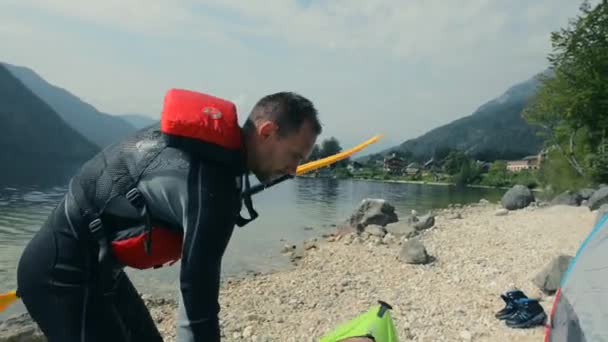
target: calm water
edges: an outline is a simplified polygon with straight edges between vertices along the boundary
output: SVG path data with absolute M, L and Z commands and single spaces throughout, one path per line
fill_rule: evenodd
M 505 191 L 496 189 L 458 189 L 453 187 L 430 185 L 386 183 L 367 181 L 299 178 L 276 186 L 255 196 L 254 205 L 261 217 L 244 227 L 236 229 L 223 261 L 223 272 L 225 276 L 242 274 L 248 271 L 266 271 L 289 266 L 288 260 L 279 254 L 284 243 L 294 243 L 332 231 L 332 225 L 347 219 L 363 198 L 384 198 L 395 206 L 399 217 L 403 217 L 415 208 L 420 214 L 429 209 L 445 207 L 451 203 L 471 203 L 483 198 L 496 202 Z M 66 191 L 65 187 L 28 188 L 4 187 L 0 189 L 0 292 L 15 288 L 16 266 L 22 249 Z M 171 267 L 149 271 L 127 270 L 135 284 L 142 292 L 156 294 L 173 294 L 178 287 L 179 262 Z M 22 309 L 18 304 L 9 311 L 13 313 Z

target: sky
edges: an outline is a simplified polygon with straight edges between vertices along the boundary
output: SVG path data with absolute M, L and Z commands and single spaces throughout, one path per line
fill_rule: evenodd
M 397 144 L 471 113 L 484 103 L 500 95 L 514 84 L 527 80 L 548 67 L 547 54 L 551 52 L 550 33 L 567 25 L 569 19 L 579 14 L 580 0 L 461 0 L 457 1 L 419 0 L 323 0 L 207 1 L 185 0 L 108 0 L 95 2 L 71 0 L 1 0 L 0 17 L 1 61 L 31 68 L 49 82 L 68 90 L 101 111 L 112 114 L 139 113 L 159 119 L 165 92 L 171 88 L 187 88 L 235 101 L 242 122 L 259 97 L 279 91 L 295 91 L 312 100 L 319 112 L 324 132 L 320 140 L 334 135 L 345 149 L 376 134 L 385 135 L 375 149 Z

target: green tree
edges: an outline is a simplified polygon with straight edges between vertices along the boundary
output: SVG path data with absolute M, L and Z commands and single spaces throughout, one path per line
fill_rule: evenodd
M 481 184 L 491 186 L 506 186 L 511 185 L 510 177 L 509 173 L 506 168 L 507 162 L 499 160 L 492 163 L 487 173 L 483 177 Z
M 320 150 L 320 158 L 323 158 L 340 152 L 342 149 L 338 140 L 334 137 L 330 137 L 329 139 L 326 139 L 322 142 Z
M 321 152 L 320 148 L 318 144 L 315 144 L 307 161 L 312 161 L 320 159 Z
M 439 161 L 440 161 L 446 158 L 451 152 L 455 151 L 455 150 L 449 147 L 445 146 L 439 146 L 438 148 L 437 146 L 433 152 L 433 156 L 434 160 Z
M 319 158 L 324 158 L 340 152 L 343 150 L 341 146 L 339 141 L 334 137 L 329 138 L 324 140 L 321 145 L 319 152 Z M 350 157 L 349 157 L 330 165 L 330 168 L 341 167 L 346 167 L 350 161 Z
M 453 150 L 445 157 L 445 161 L 443 167 L 445 172 L 450 175 L 454 175 L 460 172 L 463 167 L 464 163 L 468 163 L 472 160 L 462 151 L 458 150 Z
M 470 159 L 465 159 L 460 166 L 460 170 L 452 177 L 454 183 L 459 186 L 470 184 L 474 183 L 480 178 L 481 172 L 478 166 L 474 161 Z
M 608 176 L 604 172 L 600 172 L 603 152 L 597 147 L 605 145 L 606 133 L 608 125 L 608 5 L 605 0 L 593 7 L 585 0 L 580 8 L 581 14 L 571 20 L 567 26 L 551 34 L 552 53 L 548 56 L 552 74 L 540 77 L 541 86 L 536 96 L 522 113 L 526 120 L 542 127 L 548 147 L 555 148 L 579 178 L 591 178 L 598 182 Z

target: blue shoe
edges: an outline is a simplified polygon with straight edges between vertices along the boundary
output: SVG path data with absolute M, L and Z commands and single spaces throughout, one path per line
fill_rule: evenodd
M 504 320 L 508 318 L 516 312 L 518 307 L 515 302 L 517 299 L 528 298 L 521 290 L 512 290 L 504 293 L 500 295 L 505 303 L 505 307 L 496 313 L 495 312 L 495 317 L 500 320 Z
M 517 310 L 511 316 L 507 318 L 505 322 L 508 327 L 515 328 L 530 328 L 539 325 L 544 325 L 546 321 L 547 316 L 543 308 L 538 301 L 538 300 L 526 298 L 520 298 L 515 301 L 515 305 L 517 306 Z

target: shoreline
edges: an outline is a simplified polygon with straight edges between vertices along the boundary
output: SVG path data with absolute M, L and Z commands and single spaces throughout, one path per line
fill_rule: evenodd
M 339 180 L 353 180 L 386 183 L 416 184 L 423 185 L 445 186 L 449 186 L 456 187 L 455 183 L 444 182 L 426 181 L 405 180 L 395 179 L 379 179 L 359 177 L 349 177 L 341 179 L 339 178 L 324 177 L 304 176 L 297 176 L 302 178 L 321 179 L 327 179 L 329 178 Z M 513 186 L 501 186 L 503 187 L 485 185 L 479 184 L 467 184 L 462 187 L 471 188 L 490 189 L 505 190 L 509 190 Z M 533 192 L 542 193 L 545 191 L 538 188 L 533 188 L 529 190 Z
M 444 340 L 497 341 L 507 340 L 528 341 L 542 340 L 543 327 L 521 330 L 507 328 L 491 316 L 504 305 L 498 295 L 514 283 L 530 296 L 540 298 L 546 313 L 550 312 L 553 297 L 542 293 L 531 283 L 531 278 L 558 254 L 573 254 L 591 229 L 596 214 L 585 207 L 557 206 L 531 207 L 509 212 L 506 216 L 497 215 L 498 204 L 478 203 L 457 208 L 453 207 L 436 210 L 434 226 L 422 232 L 416 239 L 422 242 L 434 260 L 427 264 L 415 265 L 399 261 L 400 242 L 381 242 L 374 238 L 358 239 L 350 235 L 321 237 L 297 245 L 301 248 L 295 264 L 284 269 L 223 278 L 220 293 L 220 316 L 224 341 L 311 341 L 366 310 L 378 300 L 384 300 L 393 306 L 393 317 L 400 340 L 427 341 Z M 143 296 L 166 341 L 174 341 L 176 300 L 170 298 Z M 398 217 L 402 224 L 407 217 Z

